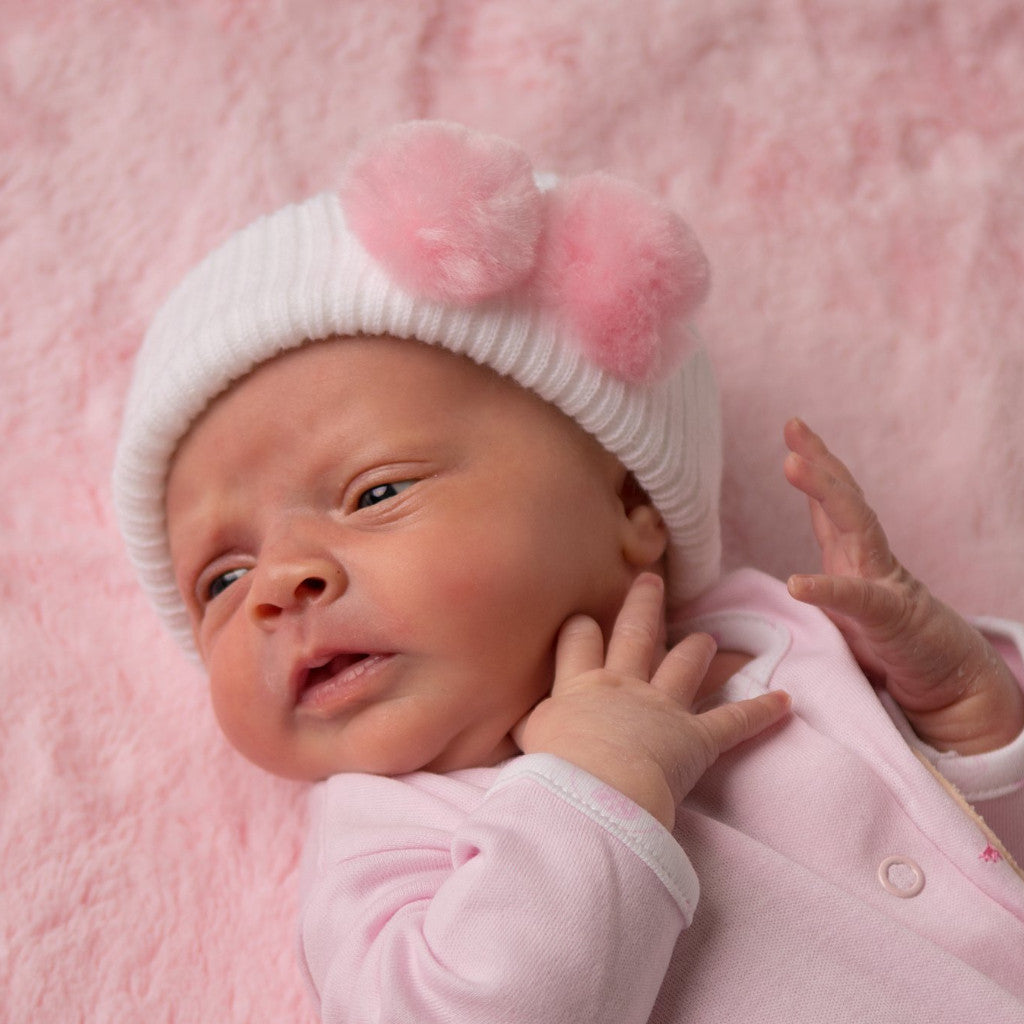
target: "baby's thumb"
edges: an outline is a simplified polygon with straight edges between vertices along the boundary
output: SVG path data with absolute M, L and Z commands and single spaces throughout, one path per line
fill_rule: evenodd
M 514 725 L 509 734 L 520 752 L 526 752 L 526 747 L 524 746 L 526 731 L 528 727 L 530 719 L 536 709 L 536 705 Z

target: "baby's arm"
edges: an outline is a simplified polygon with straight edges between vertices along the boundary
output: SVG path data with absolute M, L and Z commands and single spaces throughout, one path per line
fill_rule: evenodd
M 672 649 L 655 665 L 663 614 L 663 583 L 658 576 L 643 574 L 634 582 L 614 626 L 606 654 L 600 628 L 593 619 L 576 615 L 562 627 L 557 646 L 555 678 L 552 693 L 525 717 L 515 731 L 515 739 L 525 753 L 550 753 L 574 764 L 639 804 L 671 830 L 677 805 L 722 753 L 777 722 L 789 709 L 788 695 L 776 691 L 695 714 L 690 709 L 715 651 L 712 639 L 702 634 L 690 636 Z
M 849 470 L 803 422 L 792 419 L 784 429 L 789 452 L 784 467 L 788 482 L 808 496 L 814 532 L 822 552 L 824 575 L 797 575 L 789 578 L 789 592 L 798 600 L 822 608 L 839 626 L 862 666 L 899 704 L 919 737 L 935 749 L 969 755 L 997 749 L 1013 740 L 1024 728 L 1024 695 L 1008 667 L 979 631 L 937 598 L 902 566 L 892 554 L 884 531 Z
M 559 635 L 553 691 L 514 730 L 527 755 L 509 760 L 483 794 L 465 801 L 476 780 L 457 774 L 435 781 L 421 773 L 402 779 L 338 775 L 320 786 L 302 925 L 303 961 L 325 1022 L 354 1020 L 581 1021 L 596 1024 L 648 1021 L 681 930 L 689 925 L 698 895 L 697 877 L 678 842 L 661 827 L 673 825 L 676 804 L 722 752 L 782 717 L 789 699 L 778 692 L 695 715 L 688 710 L 713 654 L 714 642 L 700 633 L 661 657 L 662 581 L 645 574 L 630 588 L 607 645 L 596 622 L 582 616 L 569 619 Z

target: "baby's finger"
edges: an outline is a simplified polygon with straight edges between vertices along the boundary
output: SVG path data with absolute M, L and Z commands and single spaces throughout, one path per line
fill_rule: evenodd
M 852 473 L 844 463 L 830 451 L 822 438 L 817 434 L 803 421 L 798 418 L 793 418 L 784 425 L 784 436 L 787 446 L 793 454 L 806 461 L 823 467 L 836 478 L 859 492 L 860 487 Z
M 704 728 L 708 742 L 709 766 L 720 755 L 735 746 L 755 736 L 778 722 L 788 714 L 791 704 L 790 695 L 783 691 L 771 691 L 756 697 L 721 705 L 701 714 L 698 718 Z
M 830 467 L 809 460 L 791 451 L 784 461 L 784 472 L 790 484 L 821 505 L 837 528 L 844 532 L 861 531 L 866 523 L 873 515 L 858 486 L 835 474 Z
M 797 454 L 791 453 L 786 459 L 785 470 L 788 480 L 812 499 L 813 524 L 818 542 L 824 546 L 840 536 L 844 538 L 847 554 L 865 576 L 875 578 L 887 575 L 893 568 L 893 559 L 885 533 L 874 511 L 868 504 L 857 486 L 846 483 L 824 467 L 810 463 Z
M 717 649 L 714 639 L 707 634 L 697 633 L 689 636 L 671 648 L 651 679 L 652 686 L 674 697 L 689 708 L 693 703 L 710 666 Z
M 787 584 L 790 594 L 799 601 L 851 619 L 868 629 L 888 627 L 904 621 L 906 610 L 905 602 L 902 597 L 890 588 L 859 577 L 815 575 L 795 575 L 790 577 Z
M 562 625 L 557 638 L 555 657 L 555 673 L 554 680 L 556 684 L 561 680 L 571 679 L 593 669 L 601 667 L 604 657 L 604 642 L 599 624 L 593 618 L 580 614 L 571 617 Z
M 605 665 L 610 671 L 638 678 L 648 679 L 663 625 L 663 613 L 664 584 L 660 577 L 651 573 L 642 573 L 632 584 L 617 618 L 610 637 Z

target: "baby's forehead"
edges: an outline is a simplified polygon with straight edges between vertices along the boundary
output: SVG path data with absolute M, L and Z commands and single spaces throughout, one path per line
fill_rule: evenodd
M 556 406 L 512 380 L 459 355 L 414 340 L 361 336 L 312 342 L 268 360 L 220 394 L 188 431 L 171 461 L 165 489 L 165 512 L 174 548 L 177 537 L 200 521 L 213 520 L 242 497 L 260 507 L 280 501 L 307 500 L 311 506 L 337 499 L 337 490 L 382 470 L 440 475 L 469 466 L 486 467 L 488 481 L 574 475 L 615 485 L 625 473 L 620 460 Z
M 221 391 L 192 424 L 175 450 L 171 471 L 183 452 L 199 446 L 217 447 L 238 433 L 252 433 L 267 418 L 283 424 L 318 408 L 349 423 L 368 417 L 385 429 L 394 421 L 421 427 L 427 433 L 442 420 L 450 430 L 471 432 L 481 427 L 481 420 L 531 424 L 536 436 L 553 444 L 571 437 L 575 443 L 607 451 L 571 417 L 516 381 L 463 355 L 431 343 L 386 335 L 360 335 L 311 340 L 263 362 Z

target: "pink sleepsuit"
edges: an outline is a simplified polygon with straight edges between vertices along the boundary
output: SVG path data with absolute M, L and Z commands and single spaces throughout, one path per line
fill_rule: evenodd
M 935 1022 L 1024 1023 L 1024 884 L 1009 854 L 1024 862 L 1024 736 L 999 752 L 967 758 L 913 750 L 914 739 L 897 709 L 879 699 L 826 617 L 791 600 L 779 583 L 748 569 L 727 577 L 703 598 L 684 630 L 705 629 L 727 647 L 756 655 L 725 687 L 721 699 L 735 699 L 779 686 L 793 694 L 793 714 L 784 724 L 720 759 L 680 807 L 674 836 L 630 801 L 564 761 L 545 755 L 524 755 L 495 768 L 401 777 L 338 776 L 316 787 L 299 939 L 301 960 L 325 1022 L 624 1024 L 635 1022 Z M 1020 677 L 1023 629 L 991 620 L 982 624 Z M 984 817 L 987 829 L 952 787 Z

